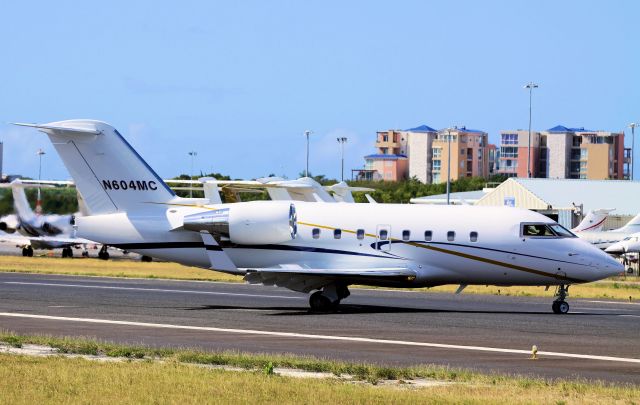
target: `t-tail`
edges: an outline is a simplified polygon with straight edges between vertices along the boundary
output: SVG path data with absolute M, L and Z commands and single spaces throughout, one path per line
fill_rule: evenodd
M 68 120 L 46 124 L 15 124 L 35 128 L 47 134 L 74 180 L 91 214 L 103 214 L 121 212 L 149 211 L 154 206 L 163 205 L 177 198 L 173 192 L 129 144 L 115 128 L 104 122 L 92 120 Z
M 597 231 L 601 231 L 607 218 L 609 214 L 614 209 L 600 209 L 596 210 L 590 210 L 580 223 L 576 227 L 571 230 L 575 233 L 590 231 L 589 232 Z

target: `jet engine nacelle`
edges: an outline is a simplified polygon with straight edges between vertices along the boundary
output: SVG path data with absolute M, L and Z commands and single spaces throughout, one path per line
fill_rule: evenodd
M 198 232 L 206 231 L 215 236 L 227 238 L 233 243 L 247 245 L 274 244 L 287 242 L 295 239 L 297 232 L 297 221 L 295 205 L 287 202 L 257 201 L 256 202 L 238 203 L 224 208 L 185 216 L 183 220 L 184 229 Z
M 17 228 L 12 227 L 7 224 L 7 222 L 0 222 L 0 231 L 7 232 L 5 233 L 11 234 L 15 233 L 16 229 Z

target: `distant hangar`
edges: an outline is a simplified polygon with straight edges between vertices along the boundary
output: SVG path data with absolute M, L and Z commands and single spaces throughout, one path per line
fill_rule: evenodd
M 583 215 L 591 209 L 615 208 L 605 224 L 605 229 L 612 229 L 623 225 L 640 212 L 640 182 L 635 182 L 624 180 L 586 180 L 574 179 L 510 178 L 495 188 L 481 191 L 460 193 L 451 193 L 451 202 L 458 204 L 463 203 L 488 206 L 510 206 L 534 210 L 550 217 L 566 227 L 571 228 L 579 223 Z M 446 194 L 411 199 L 411 203 L 434 204 L 446 204 Z

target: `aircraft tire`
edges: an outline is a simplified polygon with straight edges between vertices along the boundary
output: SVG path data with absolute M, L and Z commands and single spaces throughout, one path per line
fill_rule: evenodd
M 27 257 L 28 256 L 28 252 L 27 248 L 22 248 L 22 255 L 23 257 Z
M 27 256 L 29 257 L 33 257 L 33 249 L 30 245 L 27 249 Z
M 67 248 L 67 256 L 68 258 L 72 258 L 74 254 L 73 255 L 73 251 L 71 247 Z
M 320 291 L 317 291 L 310 296 L 309 302 L 310 308 L 312 312 L 322 313 L 331 312 L 337 309 L 339 301 L 334 303 L 326 296 Z
M 152 257 L 146 255 L 142 255 L 140 260 L 142 261 L 140 262 L 152 262 Z
M 66 258 L 67 256 L 67 249 L 65 248 L 62 249 L 62 253 L 61 257 L 63 258 Z
M 554 301 L 552 305 L 553 312 L 556 314 L 564 314 L 568 313 L 570 308 L 569 304 L 565 301 Z

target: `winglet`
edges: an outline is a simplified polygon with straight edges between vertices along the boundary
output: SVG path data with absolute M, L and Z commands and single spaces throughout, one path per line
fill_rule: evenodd
M 18 123 L 17 123 L 11 123 L 14 125 L 35 128 L 43 132 L 52 131 L 59 131 L 76 133 L 81 134 L 85 134 L 98 135 L 102 133 L 102 132 L 94 128 L 70 127 L 49 125 L 47 124 Z

